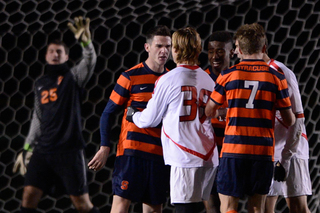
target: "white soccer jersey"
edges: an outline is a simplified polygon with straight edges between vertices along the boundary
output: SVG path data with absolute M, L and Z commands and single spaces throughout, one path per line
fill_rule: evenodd
M 275 153 L 274 157 L 275 161 L 280 160 L 283 158 L 287 158 L 281 161 L 289 159 L 294 155 L 298 158 L 305 159 L 309 159 L 309 148 L 304 121 L 303 108 L 299 89 L 297 80 L 294 73 L 282 63 L 278 61 L 271 59 L 268 63 L 271 67 L 277 70 L 282 70 L 286 78 L 288 84 L 289 96 L 291 101 L 293 113 L 297 116 L 296 123 L 292 126 L 288 127 L 283 124 L 281 116 L 278 110 L 276 114 L 275 128 L 274 132 L 275 136 Z M 287 140 L 289 143 L 285 146 Z
M 213 90 L 215 85 L 214 81 L 210 78 L 206 72 L 197 66 L 181 65 L 160 77 L 156 83 L 153 96 L 149 101 L 145 110 L 134 114 L 133 119 L 134 123 L 140 128 L 153 127 L 157 126 L 162 121 L 162 131 L 161 139 L 163 147 L 163 151 L 164 159 L 166 164 L 178 167 L 199 167 L 206 166 L 210 167 L 218 165 L 218 152 L 213 139 L 213 130 L 209 119 L 205 116 L 204 109 L 210 95 Z

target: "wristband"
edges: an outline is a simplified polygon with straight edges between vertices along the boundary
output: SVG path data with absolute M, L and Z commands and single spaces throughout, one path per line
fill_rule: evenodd
M 31 148 L 30 144 L 26 143 L 24 146 L 24 150 L 32 152 L 32 148 Z
M 83 42 L 81 41 L 80 43 L 82 47 L 85 47 L 89 45 L 92 41 L 90 38 L 87 42 Z

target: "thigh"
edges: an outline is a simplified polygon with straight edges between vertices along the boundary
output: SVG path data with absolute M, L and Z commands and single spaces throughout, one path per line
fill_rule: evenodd
M 265 204 L 265 213 L 274 213 L 275 208 L 278 197 L 279 196 L 267 196 Z
M 264 161 L 248 160 L 248 169 L 250 172 L 247 179 L 246 180 L 246 194 L 250 196 L 252 196 L 256 194 L 264 195 L 268 194 L 273 176 L 273 172 L 274 168 L 273 163 L 272 161 Z
M 84 154 L 83 150 L 80 150 L 67 153 L 61 153 L 50 156 L 50 161 L 56 174 L 61 180 L 66 190 L 68 195 L 78 196 L 87 193 L 88 191 L 86 172 L 86 168 Z
M 236 197 L 243 197 L 245 193 L 245 182 L 247 177 L 246 173 L 245 173 L 248 169 L 244 163 L 243 159 L 239 159 L 227 158 L 224 157 L 220 159 L 220 161 L 217 176 L 217 192 L 224 195 Z
M 292 197 L 286 198 L 286 201 L 288 206 L 290 210 L 290 212 L 295 213 L 308 213 L 310 212 L 308 208 L 307 200 L 307 196 L 303 195 L 305 196 Z
M 273 175 L 273 162 L 269 161 L 260 161 L 248 159 L 228 158 L 221 158 L 217 178 L 217 189 L 218 193 L 235 197 L 242 197 L 246 194 L 250 196 L 257 194 L 268 194 L 270 186 Z
M 289 197 L 294 197 L 306 195 L 311 195 L 312 193 L 311 181 L 310 176 L 308 164 L 308 160 L 302 159 L 300 159 L 293 157 L 290 163 L 290 167 L 288 177 L 285 182 L 284 189 L 284 195 L 286 198 Z
M 281 181 L 275 181 L 272 177 L 270 188 L 268 194 L 268 196 L 275 196 L 284 195 L 284 188 L 285 182 Z
M 265 202 L 266 200 L 267 195 L 265 193 L 264 195 L 258 194 L 254 194 L 248 198 L 248 213 L 264 213 Z
M 35 152 L 32 156 L 29 163 L 26 175 L 25 176 L 25 180 L 24 185 L 27 186 L 33 186 L 40 189 L 45 192 L 45 191 L 49 191 L 48 190 L 52 185 L 54 181 L 55 177 L 53 170 L 51 169 L 51 165 L 47 162 L 46 155 L 44 154 L 40 154 Z
M 219 193 L 219 197 L 221 202 L 220 209 L 221 212 L 223 213 L 234 210 L 237 211 L 238 208 L 239 198 L 231 196 L 225 195 Z
M 170 187 L 171 203 L 185 203 L 198 202 L 202 202 L 202 200 L 208 200 L 209 198 L 213 183 L 216 170 L 216 168 L 210 167 L 195 167 L 187 168 L 177 167 L 171 166 L 170 183 Z
M 143 196 L 142 201 L 142 202 L 147 204 L 150 205 L 159 205 L 165 202 L 168 195 L 169 195 L 170 185 L 170 166 L 166 166 L 163 162 L 160 162 L 149 160 L 147 161 L 146 162 L 146 166 L 145 177 L 147 177 L 146 184 L 146 191 Z
M 131 156 L 120 156 L 116 158 L 114 167 L 113 176 L 112 180 L 113 194 L 125 199 L 129 200 L 133 202 L 141 202 L 146 189 L 146 184 L 147 184 L 146 180 L 145 171 L 145 163 L 143 159 Z
M 36 187 L 29 185 L 24 187 L 22 199 L 22 207 L 26 208 L 30 208 L 35 209 L 37 206 L 42 196 L 43 192 L 42 190 Z

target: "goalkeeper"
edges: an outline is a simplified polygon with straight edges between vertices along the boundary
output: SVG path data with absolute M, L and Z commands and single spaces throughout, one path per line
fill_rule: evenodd
M 68 26 L 75 35 L 76 39 L 80 38 L 83 49 L 83 58 L 79 64 L 70 69 L 67 64 L 69 51 L 65 44 L 57 39 L 48 44 L 45 57 L 47 63 L 45 70 L 45 75 L 39 78 L 35 83 L 35 94 L 34 111 L 29 132 L 24 147 L 24 151 L 18 155 L 16 162 L 13 168 L 13 173 L 19 170 L 22 175 L 26 174 L 22 200 L 21 212 L 35 212 L 38 204 L 43 194 L 58 180 L 63 183 L 65 189 L 76 209 L 80 212 L 100 212 L 97 208 L 93 206 L 89 198 L 84 153 L 85 142 L 82 134 L 80 104 L 81 106 L 81 92 L 93 73 L 97 57 L 91 39 L 91 34 L 89 28 L 90 19 L 83 20 L 82 16 L 74 19 L 75 25 L 68 23 Z

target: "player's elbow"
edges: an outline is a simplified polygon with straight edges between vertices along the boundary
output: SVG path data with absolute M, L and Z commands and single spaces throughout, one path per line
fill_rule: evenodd
M 296 122 L 296 118 L 294 114 L 291 109 L 286 109 L 288 110 L 281 110 L 280 112 L 283 119 L 283 123 L 287 126 L 291 126 Z
M 148 128 L 151 126 L 146 123 L 138 122 L 134 122 L 137 127 L 142 128 Z
M 141 118 L 140 113 L 136 113 L 133 115 L 133 119 L 132 119 L 134 124 L 138 127 L 141 128 L 147 128 L 152 127 L 152 123 Z
M 283 122 L 286 124 L 284 125 L 291 126 L 295 123 L 296 120 L 295 117 L 291 117 L 291 118 Z
M 210 100 L 209 100 L 205 108 L 205 115 L 208 117 L 214 117 L 216 113 L 215 105 L 214 102 L 213 102 Z

